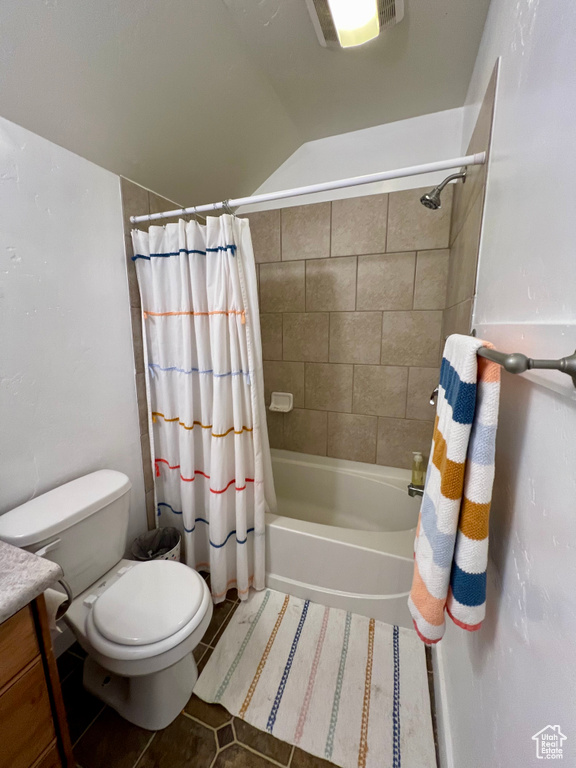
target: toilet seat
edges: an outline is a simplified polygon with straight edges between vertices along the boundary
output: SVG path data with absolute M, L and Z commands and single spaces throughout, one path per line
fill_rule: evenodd
M 79 602 L 78 611 L 70 611 L 68 622 L 74 624 L 80 632 L 84 634 L 88 642 L 96 652 L 109 659 L 121 661 L 136 661 L 152 658 L 169 651 L 185 641 L 202 623 L 211 607 L 212 599 L 205 581 L 199 574 L 186 566 L 170 561 L 174 565 L 198 578 L 197 584 L 188 580 L 188 584 L 192 583 L 193 587 L 190 604 L 196 607 L 190 619 L 174 632 L 160 639 L 149 643 L 133 644 L 116 642 L 108 638 L 101 632 L 94 619 L 94 608 L 106 594 L 114 589 L 127 577 L 127 573 L 114 583 L 95 600 L 92 607 L 87 607 L 85 596 L 79 596 L 73 603 Z M 128 588 L 136 605 L 131 606 L 136 614 L 139 610 L 144 623 L 149 616 L 143 594 L 139 598 L 137 604 L 129 581 Z M 133 570 L 137 571 L 137 575 L 142 573 L 143 569 L 158 562 L 144 563 L 133 566 Z M 116 596 L 109 602 L 121 605 L 115 599 L 123 593 L 116 591 Z M 85 617 L 83 625 L 74 620 L 75 615 L 79 620 L 81 615 Z M 182 623 L 182 617 L 187 614 L 180 612 L 176 614 Z M 104 624 L 110 631 L 110 623 Z M 199 586 L 199 595 L 194 589 Z M 165 602 L 172 603 L 164 596 Z M 107 609 L 101 612 L 106 615 Z M 120 565 L 127 561 L 121 561 Z
M 198 612 L 203 598 L 203 579 L 197 572 L 179 562 L 164 560 L 136 564 L 114 583 L 95 601 L 92 611 L 94 627 L 106 640 L 122 645 L 138 646 L 151 645 L 171 637 L 188 624 Z

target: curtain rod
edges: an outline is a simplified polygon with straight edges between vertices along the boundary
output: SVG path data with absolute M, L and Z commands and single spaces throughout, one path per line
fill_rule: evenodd
M 141 222 L 152 221 L 186 215 L 240 207 L 244 205 L 254 204 L 278 200 L 320 192 L 328 191 L 434 172 L 444 171 L 464 166 L 481 165 L 486 162 L 486 153 L 482 152 L 471 155 L 389 171 L 382 172 L 285 190 L 207 204 L 158 213 L 130 217 L 131 223 L 136 224 Z

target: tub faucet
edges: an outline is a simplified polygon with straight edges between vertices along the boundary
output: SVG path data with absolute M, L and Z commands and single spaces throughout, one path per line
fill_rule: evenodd
M 424 492 L 424 487 L 420 486 L 417 486 L 411 483 L 407 486 L 408 490 L 408 493 L 410 497 L 414 497 L 418 496 L 422 497 Z

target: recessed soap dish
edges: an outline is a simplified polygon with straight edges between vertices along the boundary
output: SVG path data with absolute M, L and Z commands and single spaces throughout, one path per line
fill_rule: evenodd
M 285 413 L 290 412 L 293 408 L 293 393 L 277 392 L 273 392 L 271 395 L 271 402 L 269 406 L 269 410 L 275 412 L 281 412 Z

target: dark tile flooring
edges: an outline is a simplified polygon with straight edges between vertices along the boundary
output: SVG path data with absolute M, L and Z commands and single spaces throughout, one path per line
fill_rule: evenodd
M 309 754 L 268 734 L 233 716 L 221 706 L 208 704 L 193 695 L 183 711 L 172 724 L 163 730 L 154 732 L 142 729 L 128 722 L 85 690 L 82 685 L 82 666 L 85 655 L 79 645 L 75 644 L 57 660 L 75 758 L 79 768 L 273 768 L 330 768 L 333 764 Z M 235 590 L 230 590 L 225 601 L 215 606 L 212 620 L 203 641 L 194 652 L 200 673 L 206 664 L 215 646 L 239 604 Z
M 85 690 L 82 685 L 82 666 L 85 655 L 79 645 L 75 644 L 57 660 L 75 758 L 79 768 L 270 768 L 279 766 L 293 768 L 331 768 L 332 764 L 311 755 L 253 727 L 244 721 L 234 717 L 221 706 L 208 704 L 193 695 L 183 711 L 172 724 L 162 731 L 152 732 L 140 728 L 128 722 Z M 215 606 L 212 620 L 203 640 L 194 653 L 200 673 L 238 605 L 236 590 L 230 590 L 225 601 Z

